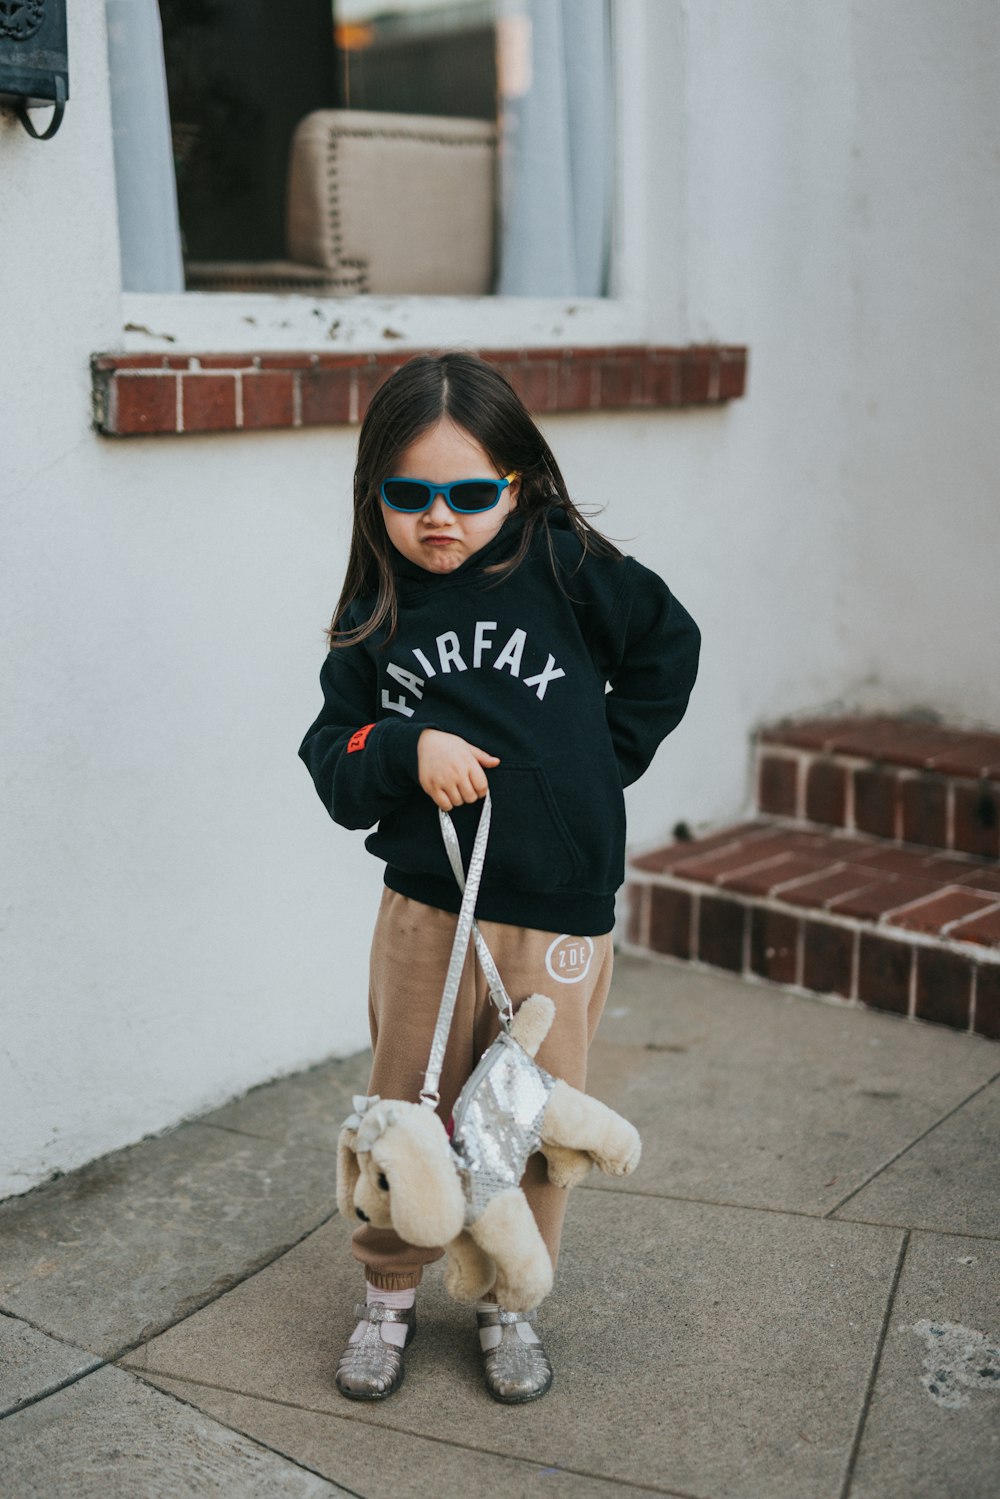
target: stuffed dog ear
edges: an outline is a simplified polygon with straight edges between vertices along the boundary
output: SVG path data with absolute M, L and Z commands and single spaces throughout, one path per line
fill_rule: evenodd
M 391 1218 L 394 1229 L 405 1242 L 418 1247 L 444 1247 L 459 1235 L 464 1224 L 465 1202 L 454 1160 L 444 1127 L 435 1113 L 421 1105 L 407 1112 L 406 1117 L 386 1130 L 372 1148 L 372 1160 L 389 1181 Z
M 355 1149 L 357 1131 L 345 1125 L 341 1130 L 338 1139 L 336 1198 L 339 1212 L 346 1218 L 356 1221 L 356 1214 L 354 1204 L 354 1192 L 360 1176 L 360 1167 Z

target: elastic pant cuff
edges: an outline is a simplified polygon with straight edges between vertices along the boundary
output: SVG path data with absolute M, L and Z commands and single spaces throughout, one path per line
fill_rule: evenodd
M 392 1291 L 416 1288 L 420 1283 L 422 1276 L 422 1272 L 400 1273 L 377 1272 L 366 1269 L 365 1278 L 367 1283 L 378 1289 Z

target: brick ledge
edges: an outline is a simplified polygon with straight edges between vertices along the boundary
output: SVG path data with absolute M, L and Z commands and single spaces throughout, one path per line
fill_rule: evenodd
M 655 953 L 807 993 L 927 1020 L 992 1039 L 1000 1039 L 1000 875 L 995 862 L 936 854 L 928 848 L 898 848 L 878 839 L 798 830 L 764 818 L 730 827 L 703 838 L 631 858 L 628 873 L 630 912 L 626 944 L 631 952 Z
M 361 354 L 304 352 L 224 354 L 96 354 L 91 360 L 95 428 L 108 437 L 298 429 L 360 422 L 373 392 L 389 374 L 421 350 Z M 745 395 L 748 355 L 746 346 L 710 345 L 679 347 L 653 345 L 478 350 L 481 356 L 501 369 L 535 415 L 588 411 L 650 410 L 719 405 Z

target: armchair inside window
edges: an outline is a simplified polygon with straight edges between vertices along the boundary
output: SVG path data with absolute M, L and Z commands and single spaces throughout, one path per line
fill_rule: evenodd
M 298 291 L 322 295 L 393 294 L 487 295 L 494 287 L 497 128 L 490 121 L 356 110 L 318 110 L 299 121 L 290 150 L 286 212 L 286 260 L 186 262 L 187 289 L 207 291 Z

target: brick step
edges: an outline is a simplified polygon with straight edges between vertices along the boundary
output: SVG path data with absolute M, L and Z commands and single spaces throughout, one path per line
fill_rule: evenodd
M 1000 733 L 969 731 L 926 722 L 886 716 L 855 716 L 790 722 L 766 728 L 756 738 L 757 805 L 763 813 L 812 824 L 879 836 L 893 841 L 993 859 L 1000 859 Z
M 633 858 L 629 863 L 627 948 L 658 953 L 810 993 L 834 997 L 1000 1039 L 1000 868 L 995 861 L 893 843 L 868 834 L 806 829 L 778 818 L 762 817 Z

